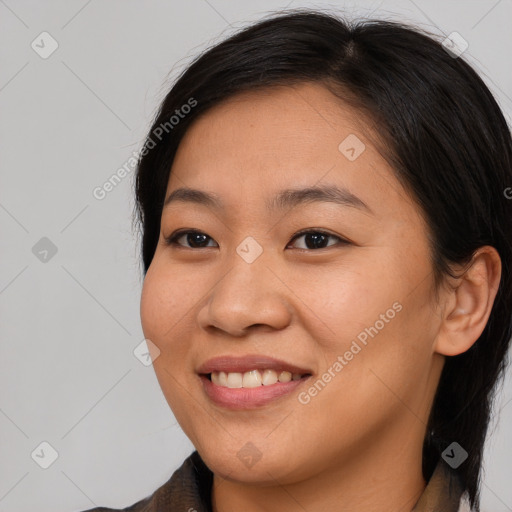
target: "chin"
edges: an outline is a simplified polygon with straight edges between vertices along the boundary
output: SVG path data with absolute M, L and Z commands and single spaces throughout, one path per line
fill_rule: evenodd
M 215 475 L 232 482 L 240 482 L 264 486 L 269 485 L 275 485 L 276 479 L 281 484 L 287 484 L 299 481 L 307 477 L 305 473 L 310 468 L 290 458 L 290 451 L 278 453 L 263 449 L 258 450 L 254 445 L 248 443 L 239 450 L 226 449 L 221 451 L 218 447 L 213 445 L 208 449 L 198 449 L 200 456 Z

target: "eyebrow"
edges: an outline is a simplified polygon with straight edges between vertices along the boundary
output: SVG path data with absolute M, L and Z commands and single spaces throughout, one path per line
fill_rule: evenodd
M 286 189 L 279 192 L 276 196 L 266 203 L 266 207 L 269 211 L 277 209 L 282 210 L 304 204 L 314 202 L 330 202 L 345 206 L 353 207 L 374 214 L 373 210 L 362 200 L 345 188 L 340 188 L 333 185 L 325 185 L 296 189 Z M 186 187 L 182 187 L 173 191 L 167 198 L 164 203 L 164 208 L 173 202 L 182 202 L 198 204 L 219 210 L 224 209 L 224 203 L 218 195 L 200 190 Z

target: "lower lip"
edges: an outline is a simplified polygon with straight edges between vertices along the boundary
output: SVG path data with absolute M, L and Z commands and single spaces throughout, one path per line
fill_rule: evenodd
M 232 388 L 216 385 L 204 375 L 199 375 L 205 391 L 210 400 L 216 404 L 229 409 L 250 409 L 263 406 L 279 398 L 289 394 L 295 390 L 312 376 L 308 376 L 297 380 L 293 380 L 284 383 L 280 382 L 267 386 L 262 385 L 254 388 Z

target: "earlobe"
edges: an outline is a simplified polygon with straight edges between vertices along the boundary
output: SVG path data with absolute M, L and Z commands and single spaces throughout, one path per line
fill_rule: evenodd
M 449 293 L 447 300 L 448 307 L 446 307 L 435 345 L 435 352 L 447 356 L 453 356 L 466 352 L 478 339 L 484 330 L 489 318 L 499 286 L 501 275 L 501 260 L 495 248 L 491 246 L 483 246 L 478 249 L 474 255 L 464 274 L 458 279 L 457 283 Z

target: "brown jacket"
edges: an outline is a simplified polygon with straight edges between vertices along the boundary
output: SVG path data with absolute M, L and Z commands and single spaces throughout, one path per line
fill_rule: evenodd
M 194 451 L 172 475 L 170 479 L 149 496 L 126 508 L 116 509 L 102 507 L 90 509 L 82 512 L 212 512 L 211 501 L 211 490 L 213 482 L 213 474 L 200 457 L 197 451 Z M 424 491 L 411 512 L 460 512 L 468 510 L 467 502 L 462 492 L 462 487 L 456 474 L 441 458 Z

